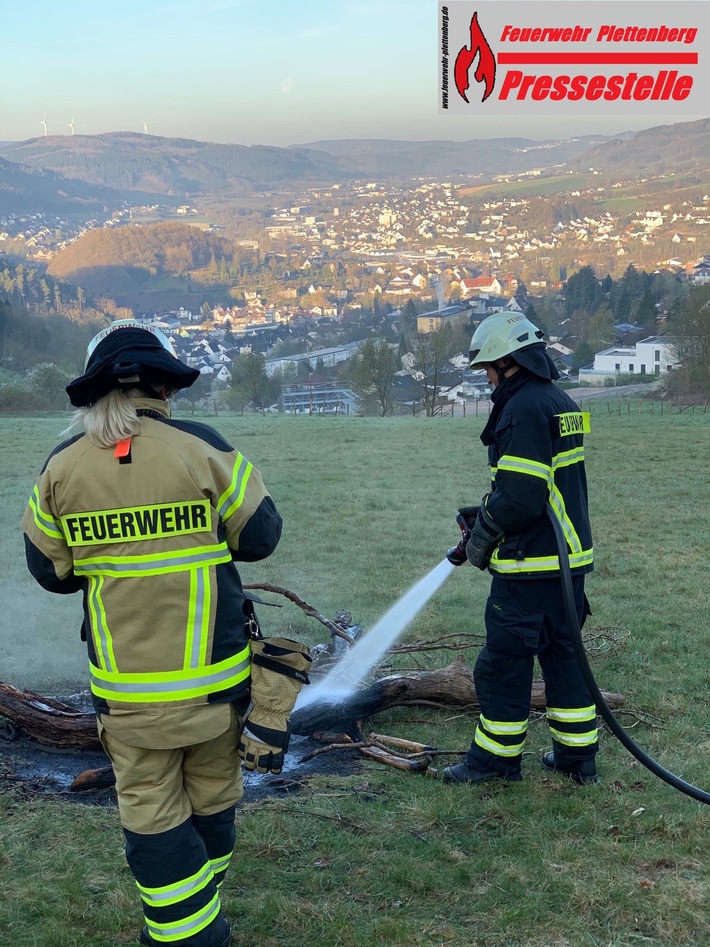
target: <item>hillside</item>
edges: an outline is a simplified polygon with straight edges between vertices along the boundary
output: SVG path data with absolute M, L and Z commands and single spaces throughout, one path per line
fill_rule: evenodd
M 63 217 L 79 217 L 83 219 L 121 207 L 122 195 L 108 187 L 91 185 L 81 180 L 76 180 L 59 173 L 40 167 L 34 168 L 26 167 L 0 157 L 0 206 L 3 214 L 24 214 L 36 212 Z
M 100 135 L 50 136 L 35 138 L 0 148 L 0 153 L 7 159 L 33 169 L 54 170 L 92 185 L 101 185 L 123 191 L 146 191 L 159 194 L 185 197 L 228 190 L 243 194 L 250 193 L 252 188 L 285 181 L 330 179 L 352 174 L 340 160 L 321 152 L 312 152 L 306 149 L 292 150 L 274 147 L 221 144 L 124 132 L 115 132 Z
M 630 140 L 612 140 L 591 148 L 581 156 L 568 162 L 571 169 L 587 169 L 591 167 L 604 173 L 644 175 L 681 174 L 706 172 L 710 167 L 710 118 L 696 121 L 656 127 L 639 132 Z
M 256 189 L 296 182 L 350 180 L 365 176 L 400 178 L 419 176 L 437 177 L 515 173 L 562 163 L 606 139 L 602 136 L 540 142 L 521 138 L 457 141 L 344 140 L 319 142 L 286 148 L 222 144 L 118 132 L 100 135 L 48 136 L 0 146 L 0 156 L 23 166 L 24 173 L 55 172 L 93 187 L 107 187 L 124 197 L 137 191 L 182 198 L 250 195 Z
M 430 176 L 441 180 L 462 175 L 484 178 L 564 165 L 569 170 L 594 168 L 612 174 L 628 172 L 638 176 L 704 171 L 710 160 L 710 119 L 648 129 L 630 138 L 628 134 L 613 138 L 601 135 L 541 141 L 515 137 L 461 141 L 403 141 L 380 139 L 320 141 L 285 148 L 214 143 L 118 131 L 101 135 L 45 136 L 0 146 L 0 186 L 19 207 L 56 206 L 70 199 L 113 203 L 139 192 L 146 204 L 159 197 L 177 202 L 187 199 L 221 200 L 249 196 L 266 189 L 299 183 L 344 181 L 367 177 L 390 179 Z
M 222 260 L 233 263 L 235 245 L 230 241 L 187 224 L 166 222 L 147 226 L 92 229 L 54 256 L 47 269 L 48 275 L 82 286 L 91 294 L 107 293 L 112 296 L 119 296 L 123 292 L 140 289 L 156 279 L 178 277 Z
M 296 146 L 324 152 L 339 158 L 347 157 L 351 163 L 369 175 L 382 176 L 434 176 L 440 179 L 460 175 L 492 175 L 523 172 L 538 168 L 562 164 L 601 143 L 609 140 L 608 136 L 597 135 L 563 140 L 536 141 L 523 138 L 476 139 L 464 141 L 441 140 L 429 141 L 409 141 L 378 139 L 324 140 Z

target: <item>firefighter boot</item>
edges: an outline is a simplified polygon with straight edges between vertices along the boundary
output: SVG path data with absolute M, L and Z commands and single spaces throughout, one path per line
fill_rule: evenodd
M 465 758 L 460 762 L 443 770 L 443 782 L 448 783 L 479 783 L 498 779 L 508 781 L 522 781 L 522 775 L 520 764 L 507 769 L 496 769 L 477 761 L 469 761 Z
M 204 942 L 205 947 L 229 947 L 231 940 L 231 933 L 230 926 L 225 918 L 220 918 L 218 922 L 211 926 L 208 941 Z M 158 947 L 159 942 L 150 937 L 147 925 L 142 930 L 138 938 L 138 942 L 146 947 Z M 182 942 L 175 942 L 177 947 Z
M 546 753 L 542 756 L 541 761 L 542 766 L 550 771 L 559 772 L 569 776 L 578 784 L 595 783 L 599 780 L 596 771 L 595 761 L 594 756 L 584 759 L 566 762 L 556 761 L 554 750 Z

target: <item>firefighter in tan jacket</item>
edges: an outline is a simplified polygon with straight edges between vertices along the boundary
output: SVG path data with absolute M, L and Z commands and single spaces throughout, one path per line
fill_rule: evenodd
M 91 688 L 102 744 L 112 760 L 128 860 L 142 898 L 145 926 L 138 937 L 141 943 L 220 947 L 230 942 L 230 928 L 221 908 L 219 891 L 235 842 L 234 809 L 243 792 L 238 747 L 250 705 L 250 640 L 243 611 L 245 598 L 235 560 L 250 562 L 267 558 L 279 542 L 282 521 L 257 469 L 214 430 L 199 422 L 171 420 L 167 397 L 194 382 L 200 373 L 178 360 L 167 338 L 128 319 L 105 329 L 90 343 L 85 373 L 66 388 L 73 404 L 80 409 L 85 432 L 63 442 L 49 457 L 36 484 L 23 523 L 29 569 L 43 588 L 60 594 L 82 591 Z M 255 725 L 260 740 L 243 737 L 241 752 L 250 769 L 279 772 L 286 743 Z

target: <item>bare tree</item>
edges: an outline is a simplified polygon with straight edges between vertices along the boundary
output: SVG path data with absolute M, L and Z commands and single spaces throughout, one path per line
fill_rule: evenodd
M 427 416 L 434 416 L 442 374 L 449 366 L 449 359 L 456 353 L 456 342 L 450 325 L 445 325 L 437 331 L 418 334 L 412 345 L 412 377 L 416 385 Z

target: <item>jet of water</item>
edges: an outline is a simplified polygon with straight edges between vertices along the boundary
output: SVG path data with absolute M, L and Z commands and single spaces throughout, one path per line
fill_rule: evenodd
M 319 700 L 342 700 L 354 692 L 366 675 L 399 637 L 453 570 L 454 566 L 445 558 L 397 601 L 393 607 L 382 617 L 368 633 L 361 638 L 323 680 L 314 686 L 302 689 L 295 707 L 300 708 Z

